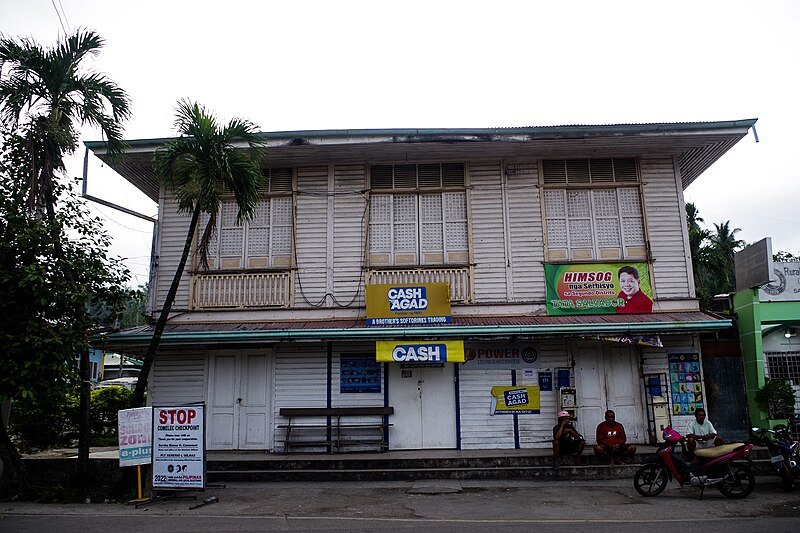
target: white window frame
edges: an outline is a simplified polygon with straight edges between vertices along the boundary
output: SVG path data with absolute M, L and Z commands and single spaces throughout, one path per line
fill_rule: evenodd
M 272 180 L 270 170 L 266 171 L 263 196 L 258 201 L 253 218 L 240 224 L 235 223 L 238 207 L 233 197 L 224 198 L 217 217 L 215 231 L 208 249 L 209 268 L 215 270 L 286 269 L 291 267 L 294 242 L 294 214 L 291 169 L 281 169 L 284 178 L 289 171 L 288 181 L 282 180 L 279 185 L 276 180 Z M 267 241 L 266 250 L 254 250 L 254 243 L 258 232 L 266 231 L 266 235 L 258 236 Z M 198 238 L 202 235 L 208 220 L 208 215 L 203 215 L 198 226 Z M 232 241 L 221 245 L 227 234 L 232 234 Z M 266 217 L 261 216 L 265 209 L 269 212 Z M 270 189 L 278 190 L 270 193 Z
M 544 170 L 542 178 L 543 192 L 542 196 L 545 233 L 547 240 L 548 260 L 605 260 L 610 261 L 636 259 L 646 259 L 647 250 L 638 166 L 628 158 L 622 166 L 627 172 L 618 176 L 614 174 L 612 160 L 603 160 L 603 172 L 594 177 L 589 171 L 592 160 L 565 160 L 565 173 L 549 178 Z M 571 179 L 569 172 L 572 167 L 580 167 L 583 172 Z M 633 167 L 635 175 L 630 172 Z
M 469 227 L 466 186 L 452 187 L 432 186 L 425 186 L 418 180 L 411 184 L 418 186 L 394 189 L 386 187 L 374 189 L 370 195 L 369 245 L 370 266 L 410 266 L 465 265 L 469 263 Z M 405 238 L 413 237 L 413 245 L 404 249 L 397 248 L 403 236 L 401 230 L 403 225 L 411 227 Z M 431 201 L 440 205 L 434 209 L 425 209 Z M 413 204 L 410 209 L 402 210 L 402 203 Z M 432 240 L 435 247 L 429 247 Z M 438 226 L 439 230 L 429 231 Z

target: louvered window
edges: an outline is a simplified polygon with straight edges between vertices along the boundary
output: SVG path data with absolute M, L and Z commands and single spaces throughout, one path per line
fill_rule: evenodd
M 638 185 L 639 178 L 635 159 L 582 159 L 578 160 L 546 160 L 542 162 L 548 260 L 610 260 L 646 257 L 646 250 L 642 210 Z
M 375 165 L 371 167 L 370 176 L 371 183 L 369 237 L 370 264 L 374 266 L 387 265 L 412 265 L 464 263 L 468 262 L 468 231 L 464 165 L 459 163 L 425 164 Z
M 237 204 L 233 198 L 226 198 L 220 207 L 216 230 L 209 249 L 209 267 L 213 269 L 274 268 L 288 267 L 291 263 L 293 218 L 292 213 L 292 168 L 287 168 L 265 170 L 265 180 L 262 186 L 263 197 L 258 201 L 253 218 L 239 225 L 236 221 L 238 210 Z M 204 215 L 201 219 L 198 232 L 202 232 L 208 221 L 208 216 Z

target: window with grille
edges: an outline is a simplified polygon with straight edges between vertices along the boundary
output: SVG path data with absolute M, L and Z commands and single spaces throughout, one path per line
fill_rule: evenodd
M 770 379 L 785 379 L 792 383 L 796 388 L 800 386 L 800 352 L 766 352 L 768 373 Z
M 468 229 L 464 165 L 460 163 L 429 164 L 375 165 L 370 168 L 369 250 L 370 264 L 375 266 L 386 265 L 404 265 L 463 264 L 468 262 Z
M 639 178 L 635 159 L 583 159 L 579 160 L 546 160 L 542 162 L 548 260 L 610 260 L 646 257 L 646 249 L 642 210 L 638 184 Z
M 263 197 L 259 200 L 253 218 L 237 225 L 238 206 L 233 198 L 223 199 L 217 219 L 217 227 L 209 248 L 209 267 L 218 269 L 273 268 L 289 267 L 291 263 L 293 218 L 292 212 L 292 168 L 265 170 L 265 180 L 262 186 Z M 201 219 L 198 232 L 202 232 L 208 221 L 207 215 Z

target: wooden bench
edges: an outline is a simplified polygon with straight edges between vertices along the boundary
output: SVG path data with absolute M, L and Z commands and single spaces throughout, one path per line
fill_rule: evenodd
M 387 448 L 386 431 L 390 425 L 386 418 L 394 413 L 393 407 L 335 407 L 333 408 L 281 408 L 279 412 L 281 416 L 287 418 L 287 424 L 277 426 L 286 430 L 284 445 L 284 453 L 288 453 L 292 447 L 326 447 L 329 452 L 341 452 L 344 447 L 357 445 L 376 446 L 382 451 Z M 314 423 L 298 422 L 298 419 L 317 418 L 325 417 L 325 423 Z M 379 421 L 358 422 L 347 420 L 362 417 L 381 417 Z

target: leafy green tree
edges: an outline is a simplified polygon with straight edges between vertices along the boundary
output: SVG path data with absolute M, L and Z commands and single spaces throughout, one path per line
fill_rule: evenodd
M 107 308 L 122 303 L 128 274 L 121 262 L 107 256 L 110 240 L 102 230 L 102 221 L 92 217 L 69 184 L 53 183 L 53 193 L 60 207 L 53 218 L 30 216 L 25 207 L 29 198 L 28 173 L 30 155 L 24 138 L 4 133 L 0 153 L 0 295 L 0 315 L 7 319 L 0 321 L 0 351 L 3 355 L 3 370 L 0 374 L 0 401 L 26 400 L 43 407 L 56 396 L 62 396 L 81 382 L 75 357 L 88 352 L 90 331 L 103 325 L 87 309 L 100 300 Z M 4 425 L 0 423 L 0 459 L 4 461 L 6 480 L 14 484 L 25 485 L 25 473 L 17 451 L 9 438 Z M 53 233 L 57 234 L 60 253 L 56 253 Z
M 163 178 L 165 187 L 177 197 L 179 210 L 191 216 L 182 254 L 155 327 L 133 395 L 134 405 L 142 405 L 151 367 L 176 295 L 202 212 L 210 216 L 199 240 L 198 249 L 200 264 L 207 268 L 207 249 L 213 233 L 223 196 L 232 194 L 238 206 L 237 223 L 252 218 L 260 195 L 259 190 L 263 180 L 261 157 L 264 146 L 253 123 L 243 119 L 233 119 L 224 126 L 218 125 L 216 118 L 201 105 L 182 99 L 177 105 L 175 125 L 180 137 L 167 143 L 155 152 L 155 170 Z M 247 149 L 237 148 L 236 143 L 246 143 Z
M 800 254 L 796 255 L 785 251 L 779 251 L 773 254 L 773 261 L 778 262 L 800 262 Z
M 734 257 L 735 253 L 745 245 L 744 241 L 737 239 L 735 235 L 742 230 L 739 228 L 730 228 L 730 221 L 726 221 L 718 224 L 714 223 L 714 230 L 709 237 L 718 282 L 717 289 L 718 293 L 725 293 L 735 291 L 735 266 Z
M 123 147 L 121 125 L 131 113 L 128 95 L 112 81 L 101 74 L 89 71 L 82 66 L 87 57 L 98 53 L 103 44 L 102 38 L 91 30 L 79 30 L 46 49 L 31 39 L 15 39 L 0 37 L 0 121 L 7 131 L 16 133 L 22 140 L 26 153 L 24 184 L 26 202 L 20 207 L 30 218 L 42 220 L 42 225 L 36 228 L 49 230 L 52 257 L 61 262 L 59 275 L 75 286 L 80 286 L 82 274 L 72 269 L 78 265 L 70 258 L 72 245 L 64 232 L 65 220 L 57 210 L 59 196 L 65 194 L 59 179 L 65 171 L 64 156 L 74 152 L 78 146 L 79 126 L 86 125 L 97 126 L 107 139 L 110 153 L 119 153 Z M 89 443 L 89 370 L 88 355 L 84 349 L 80 359 L 82 416 L 79 450 L 79 471 L 85 475 L 88 464 Z M 73 321 L 74 327 L 86 326 L 88 308 L 80 298 L 73 298 L 65 314 L 80 317 Z M 86 237 L 79 232 L 78 242 Z
M 704 222 L 703 218 L 699 216 L 699 211 L 693 203 L 687 203 L 685 207 L 690 249 L 692 258 L 696 294 L 700 301 L 701 309 L 711 309 L 713 297 L 719 294 L 725 294 L 735 290 L 735 276 L 734 253 L 744 246 L 744 242 L 736 238 L 736 233 L 741 232 L 740 228 L 731 229 L 730 220 L 714 225 L 714 231 L 705 230 L 700 224 Z
M 774 419 L 789 418 L 794 413 L 795 401 L 795 393 L 793 387 L 787 380 L 781 379 L 768 379 L 764 386 L 757 390 L 754 398 L 757 405 L 766 412 L 769 417 Z
M 119 327 L 123 329 L 133 327 L 144 325 L 148 323 L 148 319 L 146 314 L 147 308 L 147 300 L 149 289 L 148 284 L 139 286 L 137 289 L 129 289 L 127 292 L 127 299 L 125 305 L 125 309 L 120 318 Z

